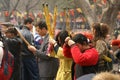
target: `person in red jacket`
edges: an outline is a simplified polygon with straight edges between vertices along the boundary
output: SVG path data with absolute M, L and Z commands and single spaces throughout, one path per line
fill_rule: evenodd
M 65 40 L 66 43 L 64 44 L 63 49 L 64 56 L 71 58 L 73 58 L 73 59 L 75 63 L 74 69 L 75 68 L 74 74 L 75 78 L 77 78 L 81 76 L 86 74 L 95 73 L 96 71 L 96 67 L 98 60 L 98 53 L 96 49 L 92 47 L 90 47 L 88 41 L 87 37 L 86 37 L 82 34 L 76 34 L 71 40 L 70 37 L 67 37 Z

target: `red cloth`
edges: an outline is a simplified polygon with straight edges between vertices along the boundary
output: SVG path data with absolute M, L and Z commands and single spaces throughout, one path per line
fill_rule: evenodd
M 66 57 L 71 57 L 72 57 L 75 63 L 80 65 L 83 66 L 89 66 L 96 65 L 98 61 L 98 57 L 99 55 L 96 49 L 95 48 L 91 48 L 87 50 L 86 50 L 82 53 L 77 45 L 75 45 L 71 47 L 72 48 L 68 50 L 68 47 L 63 47 L 63 52 Z M 70 50 L 70 51 L 69 52 L 69 50 Z M 73 56 L 71 56 L 71 55 L 72 55 Z
M 5 60 L 5 56 L 3 57 L 2 64 L 0 70 L 0 80 L 10 80 L 11 77 L 13 72 L 14 66 L 14 60 L 13 56 L 9 51 L 8 54 L 8 61 Z M 6 65 L 8 70 L 8 74 L 5 74 L 4 72 L 5 68 L 5 64 L 7 63 L 7 65 Z M 4 52 L 4 54 L 5 54 L 5 53 Z
M 93 34 L 89 32 L 77 32 L 78 35 L 79 33 L 82 34 L 90 40 L 93 40 Z
M 89 40 L 93 40 L 93 37 L 92 33 L 86 32 L 84 32 L 83 35 L 87 37 Z
M 120 44 L 120 40 L 112 40 L 112 45 L 115 46 L 119 46 Z

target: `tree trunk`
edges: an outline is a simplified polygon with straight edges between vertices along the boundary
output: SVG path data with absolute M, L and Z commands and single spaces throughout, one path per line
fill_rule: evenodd
M 118 12 L 119 10 L 120 12 L 120 0 L 113 0 L 115 1 L 114 4 L 112 4 L 104 14 L 101 20 L 101 22 L 106 23 L 110 26 L 111 30 L 114 30 L 114 27 L 117 27 L 115 25 L 116 19 Z
M 80 7 L 82 11 L 85 15 L 87 19 L 89 24 L 91 25 L 95 22 L 98 22 L 96 15 L 92 9 L 91 8 L 90 3 L 89 5 L 88 1 L 84 0 L 74 0 L 76 5 L 78 6 L 76 7 Z
M 9 16 L 5 16 L 5 22 L 9 22 L 10 21 L 10 17 Z

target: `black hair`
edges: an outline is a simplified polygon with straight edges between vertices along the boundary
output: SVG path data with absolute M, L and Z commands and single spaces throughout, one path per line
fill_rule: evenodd
M 69 33 L 65 30 L 60 32 L 59 32 L 57 36 L 56 35 L 56 40 L 58 43 L 58 45 L 63 46 L 63 45 L 65 42 L 66 37 L 70 36 L 69 35 Z M 60 38 L 60 42 L 59 40 Z M 58 38 L 59 38 L 59 39 L 58 40 Z
M 82 45 L 88 44 L 88 42 L 87 37 L 82 34 L 78 33 L 80 34 L 77 34 L 71 39 L 77 43 L 81 44 Z
M 41 21 L 37 23 L 36 26 L 37 26 L 41 29 L 46 28 L 44 29 L 48 30 L 47 27 L 47 25 L 45 21 Z
M 6 31 L 6 33 L 11 33 L 15 35 L 17 35 L 18 32 L 17 31 L 14 27 L 9 27 Z
M 33 21 L 33 19 L 29 17 L 25 19 L 24 22 L 25 26 L 28 22 L 29 23 L 31 24 Z

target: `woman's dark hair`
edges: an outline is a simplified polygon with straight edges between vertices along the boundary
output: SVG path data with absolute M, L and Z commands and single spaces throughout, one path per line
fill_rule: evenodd
M 92 26 L 93 30 L 95 30 L 94 36 L 96 40 L 101 38 L 105 38 L 106 36 L 109 32 L 109 26 L 107 24 L 103 23 L 94 23 Z
M 56 40 L 58 44 L 58 45 L 63 46 L 63 45 L 65 42 L 66 37 L 70 36 L 69 35 L 67 31 L 65 30 L 60 32 L 59 32 L 57 36 L 56 35 Z
M 75 43 L 80 43 L 78 44 L 84 45 L 88 44 L 88 42 L 87 37 L 86 37 L 82 34 L 78 33 L 80 34 L 76 34 L 72 39 Z

